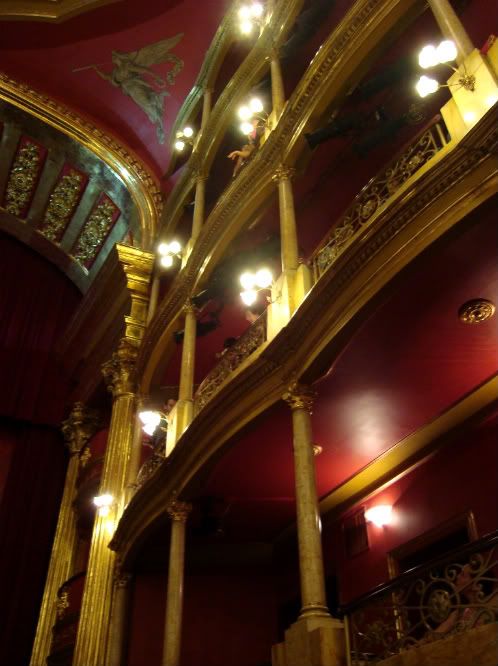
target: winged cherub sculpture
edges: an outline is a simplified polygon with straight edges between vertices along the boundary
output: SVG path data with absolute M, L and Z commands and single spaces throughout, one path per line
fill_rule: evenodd
M 164 113 L 164 98 L 170 94 L 165 88 L 169 85 L 174 85 L 176 76 L 182 69 L 184 64 L 182 60 L 170 52 L 184 36 L 182 32 L 175 36 L 159 41 L 132 52 L 112 51 L 112 62 L 114 66 L 111 72 L 107 73 L 101 70 L 99 65 L 93 65 L 89 66 L 102 78 L 118 88 L 141 108 L 156 127 L 158 141 L 162 144 L 165 140 L 163 119 Z M 173 66 L 164 77 L 159 75 L 151 69 L 152 66 L 172 62 Z M 80 71 L 89 67 L 84 67 L 74 71 Z

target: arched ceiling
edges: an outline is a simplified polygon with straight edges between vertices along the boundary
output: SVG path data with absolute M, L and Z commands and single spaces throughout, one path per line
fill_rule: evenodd
M 215 32 L 230 3 L 226 1 L 170 0 L 141 2 L 122 0 L 70 19 L 59 25 L 43 24 L 30 21 L 10 22 L 7 29 L 3 28 L 0 52 L 2 70 L 11 77 L 26 83 L 73 109 L 120 139 L 133 150 L 159 175 L 165 171 L 169 161 L 169 131 L 185 98 L 193 86 Z
M 0 0 L 0 18 L 23 20 L 30 20 L 54 22 L 60 22 L 77 15 L 98 7 L 118 1 L 116 0 Z

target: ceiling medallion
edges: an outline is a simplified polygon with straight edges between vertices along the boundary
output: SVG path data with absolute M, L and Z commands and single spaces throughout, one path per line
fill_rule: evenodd
M 321 454 L 323 450 L 323 447 L 319 445 L 314 443 L 312 446 L 313 448 L 313 453 L 315 457 Z
M 470 324 L 478 324 L 483 322 L 493 316 L 495 312 L 495 306 L 490 300 L 480 298 L 478 299 L 473 299 L 463 304 L 459 310 L 458 314 L 459 318 L 463 323 Z

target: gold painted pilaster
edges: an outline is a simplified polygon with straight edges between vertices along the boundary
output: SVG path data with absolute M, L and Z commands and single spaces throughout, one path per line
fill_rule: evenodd
M 283 397 L 292 410 L 294 462 L 295 472 L 297 523 L 302 605 L 300 617 L 312 615 L 330 616 L 326 603 L 324 573 L 319 509 L 316 485 L 311 422 L 311 411 L 314 394 L 309 388 L 294 384 Z
M 171 534 L 168 579 L 164 644 L 162 666 L 179 666 L 180 657 L 183 603 L 183 591 L 186 521 L 192 506 L 186 502 L 174 501 L 169 506 L 167 510 L 171 520 Z
M 115 561 L 116 555 L 108 546 L 125 505 L 125 490 L 134 432 L 135 400 L 133 375 L 137 352 L 136 347 L 127 340 L 122 339 L 117 350 L 110 361 L 103 365 L 104 377 L 114 398 L 109 432 L 99 493 L 113 495 L 114 501 L 107 515 L 102 515 L 97 511 L 93 529 L 89 560 L 80 616 L 73 666 L 103 666 L 105 662 L 107 637 L 110 619 Z
M 131 300 L 130 314 L 125 317 L 125 336 L 131 343 L 139 344 L 143 336 L 147 319 L 149 299 L 149 284 L 155 258 L 153 254 L 133 247 L 121 244 L 116 244 L 118 255 L 127 279 L 127 288 L 130 294 Z
M 74 406 L 69 418 L 62 424 L 62 430 L 66 444 L 70 453 L 70 457 L 60 509 L 47 576 L 31 658 L 30 666 L 45 666 L 50 650 L 52 638 L 52 629 L 56 619 L 56 606 L 57 592 L 64 582 L 75 573 L 74 568 L 77 546 L 77 536 L 75 516 L 72 504 L 75 497 L 80 455 L 87 442 L 97 429 L 99 421 L 95 412 L 86 408 L 83 404 L 78 402 Z
M 124 657 L 125 638 L 127 627 L 127 621 L 129 609 L 131 581 L 132 577 L 130 573 L 121 573 L 117 566 L 114 581 L 114 586 L 112 608 L 110 623 L 107 658 L 106 662 L 106 666 L 122 666 Z
M 464 27 L 450 3 L 449 0 L 428 0 L 428 4 L 431 9 L 441 31 L 445 39 L 453 40 L 458 50 L 457 59 L 457 63 L 461 65 L 464 60 L 472 51 L 474 47 Z

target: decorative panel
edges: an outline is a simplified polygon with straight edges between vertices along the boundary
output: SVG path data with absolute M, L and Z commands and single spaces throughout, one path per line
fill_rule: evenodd
M 72 254 L 76 260 L 86 268 L 89 269 L 103 245 L 105 240 L 121 213 L 120 209 L 113 202 L 106 194 L 102 194 L 98 200 L 85 224 L 81 233 L 73 249 Z
M 60 242 L 85 189 L 88 182 L 88 177 L 82 172 L 74 168 L 72 165 L 66 164 L 63 168 L 58 180 L 50 196 L 49 201 L 39 228 L 40 232 L 47 238 L 56 243 Z
M 16 154 L 13 161 L 9 175 L 3 203 L 4 208 L 10 213 L 20 218 L 25 218 L 38 182 L 39 178 L 47 152 L 45 148 L 28 137 L 22 136 Z

